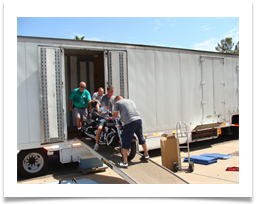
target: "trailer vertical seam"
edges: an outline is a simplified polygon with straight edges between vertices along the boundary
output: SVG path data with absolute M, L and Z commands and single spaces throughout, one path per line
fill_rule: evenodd
M 28 132 L 29 142 L 30 140 L 30 120 L 29 107 L 29 103 L 28 88 L 28 80 L 26 80 L 26 88 L 27 104 L 27 109 L 28 115 L 27 113 L 28 119 Z M 25 67 L 26 79 L 28 78 L 27 63 L 27 53 L 26 42 L 24 43 L 25 45 Z
M 214 117 L 216 112 L 215 99 L 215 81 L 214 72 L 215 74 L 214 67 L 214 58 L 210 58 L 212 59 L 212 72 L 213 86 L 212 85 L 213 91 L 213 115 Z M 212 122 L 215 122 L 215 116 L 213 119 L 214 121 Z
M 202 85 L 203 79 L 203 59 L 201 55 L 199 58 L 201 66 L 201 95 L 202 101 L 201 99 L 202 114 L 201 124 L 203 124 L 204 120 L 204 109 L 203 102 L 204 98 L 203 89 L 203 83 Z
M 181 53 L 179 51 L 179 67 L 180 77 L 179 75 L 180 81 L 179 79 L 180 83 L 180 95 L 179 96 L 181 104 L 180 109 L 180 116 L 181 122 L 183 120 L 182 117 L 182 93 L 181 95 L 182 91 L 182 84 L 181 80 L 182 82 L 181 77 L 182 79 L 181 74 L 181 55 L 180 57 Z

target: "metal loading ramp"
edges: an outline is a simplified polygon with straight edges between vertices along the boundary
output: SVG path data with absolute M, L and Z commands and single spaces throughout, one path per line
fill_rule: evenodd
M 134 159 L 128 162 L 129 165 L 127 169 L 125 168 L 119 168 L 118 163 L 122 161 L 122 156 L 119 151 L 115 149 L 109 148 L 107 146 L 101 145 L 99 151 L 97 152 L 93 150 L 94 143 L 91 139 L 87 138 L 74 138 L 83 144 L 83 146 L 99 159 L 103 161 L 106 165 L 118 174 L 124 179 L 128 182 L 132 184 L 188 184 L 190 183 L 177 175 L 173 172 L 166 168 L 158 164 L 150 159 L 147 161 L 141 161 L 140 158 L 141 154 L 137 153 Z

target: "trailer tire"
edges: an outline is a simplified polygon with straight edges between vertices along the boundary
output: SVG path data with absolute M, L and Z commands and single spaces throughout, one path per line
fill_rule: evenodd
M 30 178 L 40 176 L 44 174 L 48 167 L 49 162 L 48 159 L 47 151 L 46 151 L 43 149 L 35 149 L 31 150 L 28 150 L 22 151 L 18 154 L 17 163 L 18 161 L 17 167 L 18 165 L 18 172 L 23 176 L 27 178 Z

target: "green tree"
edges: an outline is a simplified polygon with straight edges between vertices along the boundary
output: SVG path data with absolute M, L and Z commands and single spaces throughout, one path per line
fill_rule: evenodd
M 222 53 L 231 53 L 232 51 L 232 49 L 234 45 L 232 38 L 224 38 L 226 39 L 222 39 L 220 43 L 218 43 L 218 44 L 215 48 L 216 50 Z
M 222 39 L 220 43 L 218 43 L 218 45 L 214 48 L 218 51 L 222 53 L 226 53 L 239 54 L 239 40 L 237 43 L 234 50 L 233 51 L 234 43 L 232 38 L 224 38 L 226 39 Z
M 239 40 L 235 46 L 235 48 L 233 52 L 235 54 L 239 54 Z
M 74 39 L 77 40 L 84 40 L 84 38 L 85 36 L 80 37 L 76 36 L 75 37 Z

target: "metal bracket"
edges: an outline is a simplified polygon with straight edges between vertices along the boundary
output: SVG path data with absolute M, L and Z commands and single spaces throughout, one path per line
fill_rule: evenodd
M 62 74 L 61 73 L 61 49 L 59 48 L 55 48 L 55 57 L 53 62 L 55 71 L 55 78 L 51 79 L 55 81 L 55 88 L 56 98 L 55 96 L 56 110 L 57 129 L 57 137 L 51 137 L 50 134 L 49 115 L 49 111 L 50 111 L 48 103 L 49 103 L 48 98 L 48 86 L 47 88 L 48 80 L 48 75 L 47 71 L 50 69 L 47 66 L 47 48 L 43 47 L 44 48 L 40 48 L 41 61 L 40 74 L 40 101 L 41 105 L 42 131 L 42 143 L 55 142 L 62 141 L 64 140 L 63 133 L 64 132 L 63 125 L 63 115 L 62 92 L 63 82 L 61 79 Z
M 112 55 L 110 51 L 109 56 L 109 85 L 112 85 Z
M 123 66 L 123 52 L 119 52 L 119 65 L 120 81 L 120 95 L 124 97 L 124 73 L 123 69 L 124 71 Z

